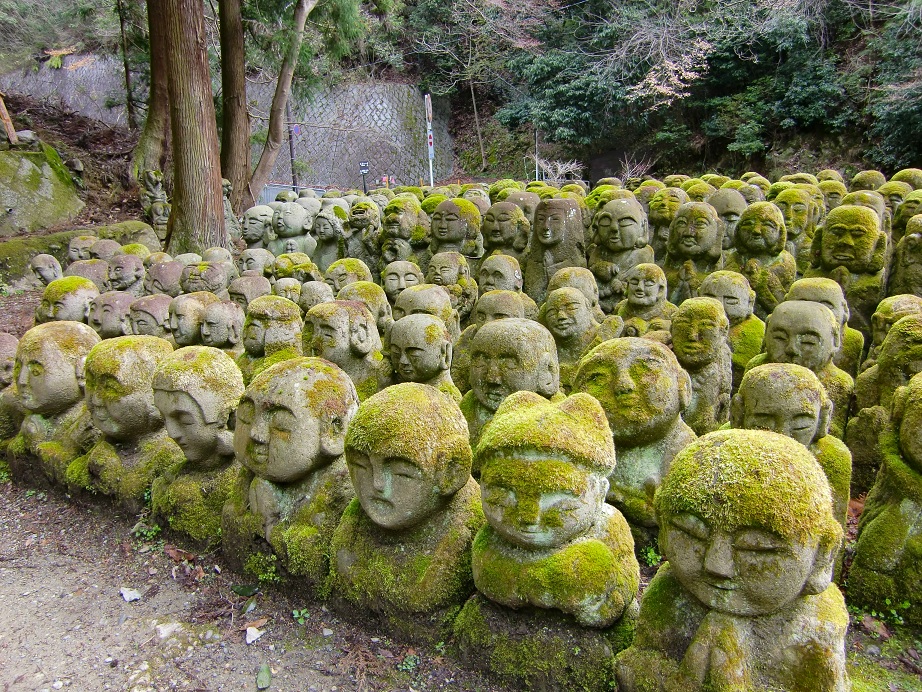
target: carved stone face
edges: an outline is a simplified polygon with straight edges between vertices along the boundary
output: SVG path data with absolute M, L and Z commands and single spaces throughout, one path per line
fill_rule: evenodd
M 456 204 L 449 199 L 440 203 L 436 208 L 431 217 L 431 227 L 432 237 L 440 243 L 459 243 L 464 240 L 468 230 L 468 224 L 462 216 Z
M 271 285 L 267 279 L 261 276 L 244 276 L 234 280 L 228 288 L 229 297 L 231 301 L 237 304 L 245 314 L 247 309 L 249 302 L 260 296 L 271 294 Z
M 156 202 L 151 205 L 151 225 L 156 229 L 166 229 L 169 219 L 171 211 L 171 205 L 163 202 Z
M 820 430 L 822 408 L 821 395 L 807 387 L 797 388 L 786 388 L 782 392 L 770 379 L 754 378 L 745 382 L 739 394 L 743 409 L 742 427 L 746 429 L 766 430 L 790 437 L 807 446 L 812 444 Z
M 666 280 L 661 270 L 657 273 L 651 266 L 648 270 L 640 265 L 628 277 L 627 299 L 629 304 L 639 309 L 651 307 L 666 300 Z
M 684 203 L 688 201 L 688 197 L 681 189 L 677 188 L 671 187 L 656 192 L 650 200 L 649 205 L 648 217 L 651 224 L 657 226 L 668 226 L 674 218 L 680 206 Z
M 133 296 L 121 292 L 113 291 L 101 294 L 91 302 L 88 313 L 88 323 L 104 340 L 128 334 L 130 330 L 129 312 Z
M 733 248 L 737 225 L 741 216 L 746 209 L 747 203 L 742 194 L 736 190 L 730 189 L 720 189 L 708 198 L 708 203 L 714 207 L 724 225 L 724 233 L 723 246 L 724 250 Z
M 400 261 L 390 263 L 386 266 L 382 274 L 383 287 L 388 298 L 391 303 L 395 302 L 399 294 L 407 287 L 418 285 L 423 283 L 423 276 L 421 270 L 413 262 Z
M 541 201 L 539 196 L 535 193 L 522 191 L 517 191 L 507 194 L 506 201 L 512 203 L 521 208 L 527 218 L 533 222 L 536 213 L 537 207 Z
M 353 356 L 351 347 L 350 328 L 350 318 L 346 310 L 341 309 L 331 313 L 311 314 L 306 317 L 313 325 L 311 344 L 311 350 L 314 355 L 338 364 L 346 362 Z
M 170 328 L 172 336 L 178 347 L 199 344 L 201 339 L 201 326 L 204 315 L 204 307 L 196 301 L 191 299 L 184 299 L 181 295 L 178 299 L 174 299 L 169 308 L 170 318 Z
M 219 440 L 218 433 L 225 428 L 220 421 L 208 422 L 201 407 L 189 393 L 178 391 L 154 390 L 154 402 L 163 417 L 168 434 L 180 448 L 188 461 L 194 466 L 211 458 L 215 455 Z
M 736 228 L 736 247 L 746 254 L 755 255 L 776 254 L 784 229 L 783 223 L 779 223 L 780 219 L 768 207 L 769 203 L 763 203 L 762 207 L 753 207 L 743 213 Z
M 518 264 L 514 259 L 503 255 L 494 255 L 485 259 L 481 265 L 478 276 L 478 284 L 481 294 L 494 290 L 521 291 L 523 280 Z
M 253 271 L 262 276 L 265 272 L 265 268 L 272 265 L 275 260 L 275 258 L 270 251 L 261 249 L 250 249 L 245 251 L 241 254 L 240 263 L 242 271 Z
M 722 247 L 722 233 L 716 213 L 708 204 L 696 202 L 691 202 L 681 206 L 670 228 L 669 252 L 680 258 L 702 258 L 714 254 L 716 248 Z
M 587 299 L 577 289 L 569 288 L 562 288 L 551 292 L 548 296 L 545 309 L 544 324 L 557 339 L 567 339 L 584 334 L 590 329 L 593 321 L 593 314 Z
M 144 292 L 149 295 L 163 294 L 173 297 L 178 296 L 182 291 L 180 281 L 184 266 L 178 261 L 169 261 L 153 264 L 149 267 L 143 280 Z
M 839 324 L 844 326 L 849 316 L 849 308 L 841 287 L 831 279 L 815 279 L 802 279 L 794 282 L 786 295 L 784 300 L 800 300 L 816 302 L 831 310 Z
M 781 192 L 772 202 L 782 213 L 788 237 L 792 239 L 797 239 L 811 226 L 812 214 L 812 198 L 808 191 L 795 188 L 790 188 Z
M 108 279 L 111 290 L 120 291 L 130 290 L 137 282 L 143 278 L 145 273 L 142 259 L 134 255 L 123 255 L 114 257 L 109 261 L 108 274 Z
M 116 440 L 128 440 L 160 428 L 162 421 L 154 405 L 153 394 L 149 382 L 128 381 L 112 372 L 111 366 L 104 368 L 102 372 L 96 370 L 92 356 L 87 360 L 86 377 L 86 402 L 95 427 L 107 437 Z M 136 374 L 137 368 L 131 368 L 123 364 L 117 369 Z M 131 351 L 121 354 L 122 358 L 132 358 Z
M 339 235 L 330 220 L 319 215 L 314 221 L 313 230 L 315 235 L 319 241 L 332 241 L 337 239 Z
M 243 312 L 225 303 L 214 303 L 206 308 L 203 316 L 201 328 L 201 341 L 203 345 L 218 348 L 229 348 L 234 346 L 239 339 L 243 320 Z
M 839 344 L 839 325 L 830 310 L 821 304 L 805 301 L 787 301 L 778 305 L 768 319 L 766 326 L 765 347 L 769 362 L 792 363 L 817 372 L 829 364 L 837 351 Z
M 69 262 L 91 259 L 90 253 L 90 249 L 97 240 L 96 236 L 78 236 L 70 240 L 68 247 L 68 258 Z
M 285 278 L 277 280 L 273 287 L 272 293 L 292 301 L 297 304 L 300 300 L 301 284 L 295 278 Z
M 273 221 L 273 226 L 276 233 L 279 238 L 290 238 L 303 235 L 313 220 L 308 218 L 308 212 L 304 207 L 294 202 L 285 202 L 274 212 Z
M 630 447 L 649 442 L 664 435 L 677 420 L 687 401 L 687 377 L 676 360 L 664 345 L 651 346 L 649 341 L 636 338 L 622 338 L 594 349 L 580 366 L 573 390 L 590 394 L 598 400 L 605 411 L 616 445 Z
M 452 348 L 450 336 L 441 320 L 431 315 L 413 314 L 398 320 L 393 325 L 390 336 L 390 355 L 393 372 L 400 381 L 426 383 L 450 368 Z
M 728 274 L 716 277 L 712 274 L 702 282 L 700 292 L 702 296 L 712 298 L 719 301 L 723 305 L 725 313 L 731 325 L 735 326 L 750 316 L 753 312 L 755 296 L 746 279 L 741 275 L 732 276 Z
M 91 304 L 98 295 L 98 291 L 87 288 L 81 288 L 62 294 L 50 307 L 51 319 L 55 321 L 68 321 L 86 322 L 89 309 Z
M 597 228 L 598 242 L 604 247 L 613 252 L 627 251 L 646 244 L 647 227 L 645 215 L 641 206 L 628 200 L 614 200 L 607 203 L 597 215 L 594 221 Z
M 83 391 L 77 377 L 74 365 L 64 356 L 59 345 L 52 340 L 48 340 L 29 349 L 21 346 L 17 354 L 14 374 L 20 403 L 28 412 L 46 415 L 51 415 L 68 409 L 83 399 Z
M 426 276 L 426 282 L 443 286 L 447 286 L 458 283 L 459 276 L 461 269 L 459 258 L 454 256 L 457 253 L 438 253 L 431 258 L 428 270 Z
M 137 335 L 141 335 L 162 337 L 169 331 L 167 326 L 158 320 L 156 316 L 146 311 L 133 309 L 130 313 L 130 318 L 132 329 L 132 334 Z
M 830 212 L 823 232 L 821 248 L 821 260 L 824 267 L 830 268 L 838 266 L 844 266 L 854 273 L 869 273 L 872 260 L 882 234 L 878 218 L 874 211 L 865 207 L 859 207 L 844 205 Z
M 219 263 L 203 262 L 190 265 L 184 268 L 181 281 L 184 292 L 191 293 L 200 291 L 217 292 L 227 288 L 227 275 L 223 267 Z
M 534 238 L 543 246 L 550 247 L 560 244 L 564 238 L 568 227 L 568 210 L 560 205 L 547 203 L 539 205 L 535 215 Z
M 473 321 L 479 327 L 499 319 L 514 318 L 524 318 L 524 311 L 520 294 L 510 291 L 494 291 L 485 293 L 476 303 L 473 313 Z
M 30 265 L 33 272 L 41 281 L 45 286 L 52 281 L 62 277 L 62 270 L 60 264 L 54 256 L 46 254 L 39 254 L 33 258 Z
M 550 334 L 536 323 L 522 319 L 513 319 L 500 324 L 487 324 L 480 328 L 471 345 L 471 357 L 470 380 L 472 390 L 480 404 L 490 411 L 495 411 L 510 394 L 519 391 L 531 391 L 549 397 L 558 391 L 558 368 L 555 348 Z
M 343 264 L 336 266 L 331 266 L 327 271 L 325 275 L 325 280 L 334 294 L 339 292 L 342 288 L 353 280 L 355 280 L 353 276 Z
M 303 313 L 306 313 L 313 307 L 318 304 L 334 300 L 334 295 L 333 290 L 328 283 L 317 281 L 309 281 L 302 284 L 298 303 Z M 355 298 L 347 298 L 352 301 Z
M 527 550 L 555 548 L 563 546 L 587 531 L 598 517 L 608 489 L 608 479 L 581 469 L 565 458 L 556 459 L 545 453 L 526 449 L 513 457 L 504 457 L 499 464 L 485 459 L 481 480 L 481 488 L 484 514 L 491 527 L 508 542 Z
M 518 226 L 515 214 L 516 206 L 509 201 L 493 204 L 483 217 L 482 230 L 485 242 L 492 246 L 511 246 L 516 236 Z
M 692 298 L 682 303 L 672 318 L 671 329 L 673 350 L 678 360 L 685 368 L 702 366 L 717 359 L 722 348 L 727 344 L 728 322 L 720 302 L 706 298 Z
M 893 325 L 902 318 L 914 314 L 922 314 L 922 298 L 912 295 L 891 296 L 880 303 L 872 318 L 871 324 L 873 344 L 879 347 L 883 342 Z

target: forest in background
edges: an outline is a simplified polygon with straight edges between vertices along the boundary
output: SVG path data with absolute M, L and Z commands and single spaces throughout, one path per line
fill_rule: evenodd
M 889 171 L 922 163 L 922 0 L 711 0 L 630 0 L 614 3 L 610 0 L 320 0 L 309 14 L 292 84 L 295 96 L 305 97 L 315 85 L 349 80 L 396 79 L 452 99 L 459 163 L 469 175 L 524 175 L 523 157 L 533 152 L 535 127 L 557 156 L 582 160 L 593 177 L 627 170 L 660 173 L 718 168 L 732 174 L 753 168 L 768 173 L 795 168 L 876 166 Z M 137 122 L 143 123 L 149 59 L 146 6 L 138 0 L 66 0 L 50 5 L 33 0 L 0 0 L 0 70 L 57 59 L 65 51 L 99 51 L 124 58 L 130 67 Z M 284 0 L 241 0 L 247 79 L 275 81 L 288 47 L 295 3 Z M 217 3 L 204 2 L 219 129 L 221 124 L 220 41 Z

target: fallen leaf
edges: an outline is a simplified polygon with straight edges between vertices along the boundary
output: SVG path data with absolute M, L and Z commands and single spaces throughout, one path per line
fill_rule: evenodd
M 124 587 L 120 587 L 120 593 L 123 598 L 127 602 L 129 602 L 141 600 L 142 596 L 137 590 Z
M 181 549 L 171 544 L 166 544 L 164 547 L 164 553 L 169 557 L 176 562 L 191 561 L 195 559 L 196 555 L 190 552 Z
M 257 690 L 263 690 L 269 688 L 271 684 L 272 676 L 271 670 L 268 664 L 262 664 L 258 672 L 256 680 Z
M 244 597 L 249 597 L 255 595 L 259 590 L 257 586 L 247 585 L 236 585 L 231 587 L 231 590 L 238 595 Z
M 238 627 L 239 630 L 244 631 L 250 628 L 258 628 L 264 626 L 268 621 L 268 617 L 264 617 L 252 622 L 248 622 Z

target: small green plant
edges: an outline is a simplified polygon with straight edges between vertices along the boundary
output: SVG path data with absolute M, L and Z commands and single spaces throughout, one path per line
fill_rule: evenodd
M 145 542 L 152 542 L 161 534 L 161 526 L 154 524 L 148 524 L 142 520 L 137 522 L 131 530 L 131 533 L 137 540 Z
M 900 612 L 909 609 L 911 605 L 910 601 L 906 600 L 898 604 L 892 602 L 888 597 L 885 601 L 885 609 L 878 611 L 873 610 L 869 612 L 874 617 L 892 624 L 899 625 L 904 625 L 904 619 Z
M 244 572 L 256 577 L 261 584 L 277 584 L 281 582 L 281 576 L 276 565 L 277 557 L 273 554 L 255 553 L 246 560 L 244 567 Z
M 435 645 L 435 649 L 438 654 L 443 655 L 446 653 L 447 647 L 445 641 L 440 641 Z
M 306 621 L 310 616 L 309 610 L 303 608 L 301 609 L 292 609 L 292 616 L 299 624 L 304 625 Z
M 396 668 L 401 671 L 406 672 L 413 672 L 420 664 L 420 657 L 415 654 L 409 654 L 404 657 L 402 661 L 397 664 Z
M 33 489 L 30 489 L 25 492 L 26 497 L 30 498 L 34 497 L 42 502 L 48 498 L 46 492 Z
M 641 549 L 641 556 L 645 564 L 651 567 L 655 567 L 661 563 L 663 558 L 658 552 L 656 545 L 651 545 Z

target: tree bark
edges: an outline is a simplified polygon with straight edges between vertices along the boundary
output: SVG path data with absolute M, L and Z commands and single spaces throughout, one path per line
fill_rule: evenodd
M 167 251 L 174 255 L 187 252 L 201 253 L 204 249 L 215 246 L 227 247 L 228 241 L 225 231 L 219 148 L 202 6 L 200 0 L 163 0 L 167 44 L 170 48 L 167 59 L 171 127 L 173 142 L 174 196 L 165 244 Z
M 487 166 L 487 162 L 481 129 L 473 81 L 471 79 L 469 82 L 473 108 L 473 112 L 475 121 L 475 128 L 478 140 L 480 152 L 482 159 L 482 164 L 481 171 L 486 170 Z
M 285 109 L 290 95 L 292 78 L 300 52 L 307 17 L 319 0 L 298 0 L 294 14 L 292 39 L 282 65 L 271 105 L 267 140 L 262 151 L 257 165 L 251 177 L 245 196 L 247 206 L 255 205 L 261 191 L 268 181 L 275 164 L 283 139 L 283 130 Z
M 250 124 L 247 109 L 244 52 L 244 39 L 240 0 L 219 0 L 222 80 L 223 123 L 221 143 L 221 167 L 223 176 L 232 183 L 231 205 L 236 212 L 240 212 L 246 186 L 248 181 L 250 162 Z
M 133 155 L 132 166 L 132 174 L 135 181 L 139 180 L 144 170 L 163 170 L 168 157 L 170 140 L 170 109 L 167 79 L 167 48 L 165 32 L 165 19 L 163 11 L 163 0 L 147 0 L 147 7 L 150 47 L 150 89 L 147 114 L 144 127 Z
M 117 13 L 119 18 L 121 39 L 121 46 L 126 92 L 126 101 L 127 121 L 129 129 L 133 130 L 137 129 L 137 119 L 135 110 L 129 63 L 124 11 L 122 4 L 122 0 L 116 0 Z

